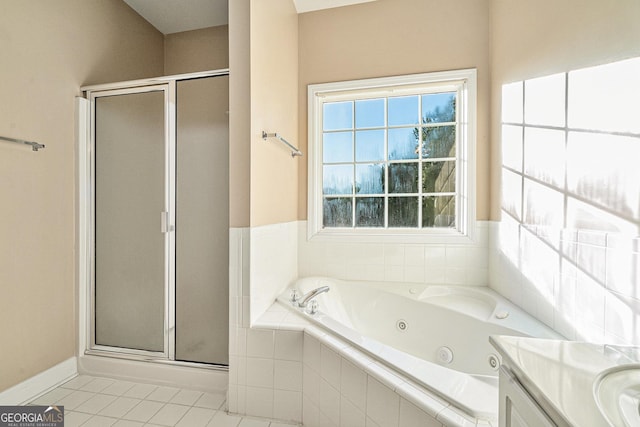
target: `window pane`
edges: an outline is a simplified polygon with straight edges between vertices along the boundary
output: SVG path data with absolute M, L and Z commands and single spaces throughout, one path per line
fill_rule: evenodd
M 424 95 L 422 97 L 422 123 L 448 122 L 454 122 L 456 118 L 456 92 L 449 92 L 447 93 L 443 93 Z
M 353 165 L 325 165 L 323 168 L 323 194 L 352 194 L 353 182 Z
M 384 164 L 365 164 L 363 165 L 356 165 L 356 193 L 363 194 L 380 194 L 384 193 Z
M 418 227 L 418 197 L 390 197 L 388 203 L 389 204 L 388 223 L 389 227 Z
M 356 227 L 384 227 L 384 199 L 381 197 L 376 197 L 374 198 L 356 198 L 356 223 Z
M 456 153 L 455 141 L 456 139 L 456 131 L 455 126 L 440 126 L 436 127 L 432 127 L 422 128 L 423 136 L 423 150 L 422 154 L 423 158 L 432 158 L 455 157 Z
M 388 151 L 389 160 L 416 159 L 418 158 L 418 132 L 417 128 L 402 128 L 398 129 L 388 129 Z
M 388 122 L 389 126 L 402 125 L 414 125 L 419 123 L 418 105 L 418 96 L 407 96 L 403 97 L 396 97 L 388 98 Z
M 323 104 L 323 130 L 328 131 L 332 130 L 351 129 L 353 128 L 353 101 L 346 102 L 341 102 L 327 103 Z
M 355 106 L 356 118 L 356 128 L 379 127 L 385 126 L 385 99 L 372 99 L 370 100 L 366 100 L 356 101 Z
M 422 226 L 426 227 L 451 228 L 455 227 L 455 196 L 428 196 L 423 198 L 422 215 Z
M 323 133 L 323 163 L 346 162 L 353 162 L 353 132 L 335 132 L 333 133 Z
M 325 198 L 323 205 L 323 223 L 324 227 L 352 227 L 352 198 Z
M 384 146 L 385 130 L 369 130 L 367 131 L 356 131 L 356 161 L 380 161 L 384 160 Z
M 404 163 L 400 164 L 389 164 L 389 193 L 418 193 L 418 163 Z
M 428 193 L 437 192 L 456 192 L 456 175 L 455 171 L 456 161 L 445 161 L 443 162 L 425 162 L 423 165 L 423 191 Z

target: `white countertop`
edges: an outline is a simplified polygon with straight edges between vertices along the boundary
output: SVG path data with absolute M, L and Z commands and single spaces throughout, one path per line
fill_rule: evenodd
M 640 362 L 634 354 L 622 355 L 629 347 L 605 345 L 569 341 L 514 337 L 510 336 L 491 336 L 490 341 L 502 356 L 504 365 L 508 367 L 537 402 L 560 425 L 567 425 L 579 427 L 601 427 L 609 424 L 598 409 L 593 393 L 593 383 L 597 376 L 603 371 L 612 367 Z

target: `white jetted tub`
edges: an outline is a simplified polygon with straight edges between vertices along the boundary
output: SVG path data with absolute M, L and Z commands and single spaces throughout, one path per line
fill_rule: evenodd
M 508 335 L 558 339 L 562 337 L 487 287 L 473 287 L 395 283 L 355 282 L 320 277 L 302 278 L 280 295 L 279 301 L 290 306 L 310 321 L 347 340 L 360 349 L 476 419 L 495 419 L 497 415 L 499 357 L 489 342 L 489 335 Z M 293 289 L 301 296 L 321 286 L 328 286 L 331 290 L 314 297 L 318 304 L 318 312 L 311 315 L 290 301 Z

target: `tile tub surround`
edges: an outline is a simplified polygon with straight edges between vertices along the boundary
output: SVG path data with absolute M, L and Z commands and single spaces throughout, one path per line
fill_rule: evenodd
M 308 275 L 328 275 L 343 279 L 370 280 L 372 273 L 377 280 L 400 281 L 415 283 L 443 283 L 469 285 L 487 285 L 488 275 L 488 226 L 486 221 L 477 221 L 477 243 L 470 246 L 457 246 L 414 244 L 349 244 L 306 240 L 306 220 L 258 227 L 230 229 L 230 356 L 228 402 L 229 412 L 297 421 L 302 419 L 302 392 L 278 379 L 285 367 L 293 369 L 291 377 L 296 378 L 301 371 L 301 359 L 288 360 L 279 353 L 276 342 L 280 342 L 284 332 L 276 328 L 267 333 L 250 332 L 259 318 L 261 324 L 279 324 L 283 316 L 289 315 L 287 324 L 301 322 L 294 313 L 274 313 L 267 309 L 278 294 L 298 277 Z M 263 339 L 273 351 L 246 353 L 251 348 L 258 348 L 250 342 Z M 273 375 L 263 375 L 248 380 L 247 370 L 256 370 L 260 368 L 273 369 Z M 302 349 L 302 326 L 296 325 L 293 336 Z M 289 260 L 279 259 L 275 268 L 270 269 L 275 254 L 289 254 Z
M 230 259 L 229 384 L 227 395 L 229 413 L 264 417 L 299 422 L 302 418 L 302 384 L 295 379 L 302 377 L 302 331 L 282 331 L 251 329 L 252 315 L 250 309 L 262 304 L 269 294 L 270 302 L 289 282 L 288 276 L 297 274 L 296 266 L 285 260 L 272 272 L 263 276 L 256 273 L 267 268 L 268 262 L 274 253 L 280 253 L 278 246 L 286 246 L 289 252 L 296 248 L 297 238 L 276 237 L 278 231 L 297 230 L 296 222 L 262 227 L 252 237 L 250 228 L 231 228 L 230 233 Z M 252 271 L 254 263 L 258 267 Z
M 492 426 L 488 421 L 472 419 L 438 398 L 432 396 L 420 386 L 405 379 L 392 370 L 343 341 L 311 324 L 277 301 L 255 324 L 263 329 L 251 329 L 238 340 L 238 347 L 245 351 L 259 342 L 270 344 L 273 336 L 273 353 L 280 358 L 284 350 L 294 358 L 302 357 L 302 363 L 293 365 L 287 381 L 298 383 L 298 376 L 302 375 L 302 388 L 301 419 L 305 426 L 383 427 L 390 426 Z M 240 366 L 241 377 L 248 376 L 248 368 Z M 274 364 L 274 383 L 279 382 L 277 368 Z M 249 405 L 248 400 L 239 404 Z M 241 384 L 235 389 L 243 389 Z M 298 369 L 299 365 L 302 370 L 301 375 Z M 232 410 L 231 400 L 228 405 Z
M 237 328 L 235 340 L 230 357 L 229 398 L 229 412 L 282 420 L 289 422 L 302 422 L 302 331 L 247 328 Z
M 314 327 L 305 328 L 303 351 L 303 416 L 304 426 L 366 427 L 461 426 L 492 426 L 488 421 L 479 421 L 469 418 L 445 402 L 428 394 L 418 385 L 410 382 L 399 376 L 395 372 L 340 340 Z
M 291 427 L 291 425 L 267 420 L 235 416 L 227 414 L 224 409 L 225 393 L 210 393 L 194 390 L 127 381 L 84 375 L 80 375 L 31 401 L 31 404 L 42 405 L 58 404 L 65 406 L 65 427 L 104 427 L 109 426 L 118 427 L 165 426 L 188 427 Z
M 347 243 L 317 239 L 307 240 L 307 221 L 299 221 L 298 240 L 298 267 L 299 277 L 324 276 L 346 280 L 441 284 L 484 286 L 488 285 L 489 273 L 489 258 L 488 254 L 489 242 L 489 221 L 476 221 L 476 242 L 469 245 L 425 244 L 415 243 Z
M 490 257 L 491 287 L 526 311 L 570 340 L 626 345 L 640 345 L 640 238 L 613 233 L 582 230 L 551 230 L 541 227 L 525 226 L 507 216 L 500 222 L 491 223 L 490 231 Z

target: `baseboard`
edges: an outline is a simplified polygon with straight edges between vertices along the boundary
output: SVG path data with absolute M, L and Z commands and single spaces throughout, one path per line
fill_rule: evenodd
M 4 391 L 0 392 L 0 405 L 19 405 L 28 403 L 39 396 L 64 383 L 78 374 L 76 357 L 72 357 Z
M 208 392 L 225 392 L 228 385 L 228 371 L 172 365 L 168 363 L 156 363 L 148 361 L 139 361 L 92 355 L 82 355 L 78 361 L 78 370 L 80 374 L 100 376 L 123 380 L 133 381 L 200 390 Z

